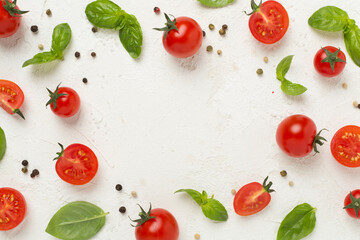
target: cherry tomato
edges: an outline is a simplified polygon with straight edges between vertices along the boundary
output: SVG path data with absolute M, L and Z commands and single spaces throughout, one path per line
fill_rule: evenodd
M 332 154 L 337 161 L 341 164 L 345 166 L 354 168 L 360 166 L 360 127 L 351 125 L 342 128 L 337 131 L 332 139 L 331 144 L 331 150 Z
M 86 146 L 81 144 L 73 144 L 69 146 L 64 150 L 63 145 L 59 144 L 61 148 L 61 152 L 57 153 L 59 155 L 53 160 L 57 160 L 56 167 L 56 171 L 59 177 L 66 182 L 75 185 L 83 185 L 87 183 L 92 180 L 95 176 L 97 172 L 98 168 L 98 161 L 96 156 L 92 150 Z
M 14 189 L 10 188 L 0 188 L 0 231 L 5 231 L 10 230 L 18 226 L 23 220 L 25 216 L 26 212 L 26 203 L 25 199 L 22 194 L 18 191 Z
M 317 135 L 317 129 L 315 124 L 309 117 L 302 115 L 292 115 L 282 121 L 279 125 L 277 129 L 276 138 L 278 146 L 288 155 L 294 157 L 303 157 L 309 155 L 313 149 L 318 153 L 317 144 L 323 145 L 326 139 L 320 136 L 321 130 Z
M 11 36 L 16 33 L 19 28 L 21 21 L 21 14 L 23 14 L 27 12 L 28 11 L 20 11 L 18 7 L 17 5 L 16 7 L 16 1 L 12 2 L 13 1 L 9 0 L 7 4 L 6 0 L 1 0 L 0 3 L 0 38 L 5 38 Z
M 25 119 L 23 115 L 19 109 L 22 105 L 24 101 L 24 96 L 23 92 L 19 86 L 13 82 L 6 80 L 0 80 L 0 105 L 4 110 L 10 114 L 14 114 L 15 113 L 19 115 L 24 119 Z
M 346 57 L 344 53 L 340 49 L 330 46 L 326 46 L 328 47 L 321 48 L 316 54 L 314 60 L 314 66 L 317 72 L 323 76 L 328 77 L 334 77 L 338 75 L 342 72 L 345 67 L 346 63 Z
M 172 20 L 165 14 L 167 20 L 166 27 L 162 28 L 156 28 L 156 30 L 165 31 L 163 35 L 163 45 L 167 52 L 176 57 L 181 58 L 186 58 L 192 56 L 197 53 L 200 48 L 202 44 L 203 38 L 203 32 L 200 26 L 194 19 L 187 17 L 179 17 Z
M 151 205 L 148 212 L 145 212 L 143 208 L 141 207 L 140 219 L 132 221 L 136 223 L 135 235 L 137 240 L 178 240 L 179 234 L 179 229 L 178 224 L 175 218 L 171 213 L 164 209 L 159 208 L 151 210 Z
M 255 182 L 250 183 L 244 186 L 236 193 L 233 204 L 236 213 L 241 216 L 247 216 L 252 215 L 259 212 L 265 208 L 271 201 L 271 197 L 270 193 L 275 191 L 271 189 L 272 183 L 267 184 L 268 176 L 262 184 Z
M 349 193 L 346 197 L 344 201 L 344 208 L 348 214 L 350 216 L 354 218 L 360 218 L 358 212 L 359 214 L 360 204 L 360 188 Z
M 270 0 L 262 4 L 262 0 L 258 6 L 255 2 L 256 1 L 252 0 L 251 7 L 252 5 L 252 10 L 251 16 L 249 20 L 249 27 L 252 34 L 257 40 L 263 43 L 268 44 L 272 44 L 278 42 L 284 36 L 288 29 L 289 25 L 289 19 L 288 14 L 285 8 L 281 4 L 276 1 Z
M 48 89 L 47 89 L 49 93 L 50 99 L 47 103 L 46 105 L 50 105 L 52 111 L 58 116 L 65 118 L 71 117 L 75 115 L 79 110 L 80 106 L 80 98 L 76 91 L 70 88 L 66 87 L 60 87 L 59 89 L 59 84 L 54 92 L 52 92 Z

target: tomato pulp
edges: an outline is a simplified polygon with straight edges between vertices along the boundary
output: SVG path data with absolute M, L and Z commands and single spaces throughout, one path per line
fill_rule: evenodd
M 14 189 L 10 188 L 0 188 L 0 231 L 5 231 L 10 230 L 18 226 L 22 222 L 25 217 L 26 211 L 26 202 L 24 196 L 18 191 Z

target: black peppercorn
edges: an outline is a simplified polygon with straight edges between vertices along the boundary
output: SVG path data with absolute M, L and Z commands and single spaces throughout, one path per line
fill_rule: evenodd
M 75 57 L 78 58 L 80 57 L 80 52 L 75 52 Z
M 94 52 L 92 52 L 91 55 L 92 57 L 96 57 L 96 53 Z
M 360 109 L 360 104 L 358 104 L 358 108 Z
M 227 24 L 223 24 L 225 25 L 222 25 L 222 29 L 227 30 L 228 28 Z
M 99 30 L 95 27 L 93 27 L 92 29 L 92 33 L 93 31 L 94 33 L 98 31 Z
M 32 172 L 32 174 L 36 175 L 35 176 L 39 175 L 39 170 L 38 169 L 34 169 Z
M 85 82 L 85 85 L 88 81 L 87 78 L 83 78 L 82 80 L 84 84 Z
M 119 212 L 124 214 L 126 211 L 126 207 L 123 206 L 119 208 Z
M 30 177 L 33 178 L 35 178 L 35 174 L 31 173 Z
M 39 32 L 38 31 L 38 26 L 34 25 L 32 26 L 30 27 L 32 28 L 30 28 L 33 33 Z
M 28 161 L 27 160 L 23 160 L 22 163 L 23 166 L 28 166 Z
M 23 173 L 27 173 L 28 171 L 29 170 L 25 167 L 23 167 L 22 170 Z
M 207 36 L 206 35 L 206 32 L 205 31 L 201 31 L 203 32 L 203 37 Z
M 156 7 L 154 7 L 154 12 L 157 14 L 161 13 L 160 12 L 160 8 Z
M 117 184 L 116 186 L 116 190 L 119 191 L 121 191 L 123 187 L 122 186 L 121 184 Z

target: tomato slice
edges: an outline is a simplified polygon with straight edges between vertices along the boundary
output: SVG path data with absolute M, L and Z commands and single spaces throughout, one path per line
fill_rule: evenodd
M 25 199 L 22 194 L 18 191 L 14 189 L 10 188 L 0 188 L 0 231 L 5 231 L 10 230 L 18 226 L 23 220 L 25 216 L 26 212 L 26 203 Z
M 66 182 L 75 185 L 82 185 L 87 183 L 92 180 L 95 176 L 97 172 L 98 168 L 98 161 L 96 156 L 92 150 L 86 146 L 81 144 L 72 144 L 60 153 L 58 160 L 56 164 L 56 171 L 59 177 Z
M 18 113 L 19 115 L 23 117 L 19 109 L 22 105 L 24 101 L 24 95 L 21 89 L 18 85 L 13 82 L 6 80 L 0 80 L 0 106 L 6 111 L 10 114 Z
M 337 161 L 341 164 L 348 167 L 360 167 L 360 127 L 352 125 L 348 125 L 338 130 L 335 134 L 331 142 L 331 150 L 332 154 Z
M 288 29 L 289 25 L 289 17 L 287 12 L 285 8 L 279 3 L 275 1 L 269 0 L 259 6 L 253 5 L 253 12 L 249 20 L 249 27 L 252 34 L 257 40 L 263 43 L 268 44 L 272 44 L 280 40 L 284 36 Z

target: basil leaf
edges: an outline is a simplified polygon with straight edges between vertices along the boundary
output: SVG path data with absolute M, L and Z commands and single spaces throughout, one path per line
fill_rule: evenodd
M 6 150 L 6 141 L 5 134 L 2 128 L 0 126 L 0 161 L 2 160 L 5 154 Z
M 200 3 L 206 6 L 211 7 L 223 7 L 235 1 L 233 0 L 198 0 Z
M 107 0 L 97 0 L 87 5 L 85 12 L 88 19 L 92 24 L 96 26 L 101 28 L 114 29 L 122 22 L 126 13 L 123 11 L 121 9 L 118 5 L 111 1 Z
M 285 79 L 285 75 L 286 75 L 289 69 L 293 59 L 294 55 L 290 55 L 281 60 L 281 61 L 277 66 L 276 71 L 277 79 L 281 81 L 281 80 Z
M 105 216 L 109 213 L 105 213 L 102 209 L 91 203 L 82 201 L 78 201 L 67 204 L 63 207 L 53 216 L 48 225 L 46 229 L 46 232 L 57 238 L 64 240 L 85 240 L 89 239 L 98 233 L 105 223 Z
M 131 57 L 135 58 L 139 57 L 141 53 L 141 49 L 143 38 L 142 31 L 139 23 L 134 15 L 126 14 L 123 25 L 119 32 L 120 41 Z
M 351 24 L 345 32 L 344 30 L 344 39 L 347 51 L 350 56 L 356 65 L 360 66 L 360 30 L 358 26 L 354 24 Z
M 277 240 L 298 240 L 303 238 L 307 236 L 314 230 L 316 222 L 316 218 L 315 214 L 316 208 L 311 207 L 309 204 L 305 203 L 295 207 L 284 219 L 281 223 L 278 232 L 277 236 Z
M 202 203 L 202 196 L 198 191 L 191 189 L 181 189 L 175 192 L 176 193 L 183 192 L 188 193 L 200 206 Z
M 292 96 L 296 96 L 301 94 L 308 90 L 308 89 L 300 84 L 292 83 L 291 81 L 284 79 L 283 81 L 282 79 L 281 87 L 282 91 L 287 94 Z
M 59 54 L 58 55 L 62 56 L 62 52 L 65 50 L 69 43 L 71 39 L 72 34 L 70 26 L 66 23 L 64 23 L 56 26 L 53 31 L 52 40 L 52 47 L 51 45 L 52 50 Z
M 201 207 L 203 212 L 206 217 L 212 220 L 219 221 L 226 221 L 228 218 L 228 214 L 224 206 L 218 201 L 214 199 L 209 199 L 208 198 L 207 203 L 202 204 Z
M 25 67 L 34 64 L 40 64 L 56 60 L 61 58 L 55 52 L 51 51 L 52 52 L 45 52 L 36 54 L 33 58 L 28 60 L 23 63 L 22 67 Z
M 349 18 L 347 13 L 339 8 L 332 6 L 328 6 L 321 8 L 317 11 L 309 18 L 308 23 L 313 28 L 321 30 L 330 32 L 334 32 L 343 31 L 346 27 L 348 23 Z

